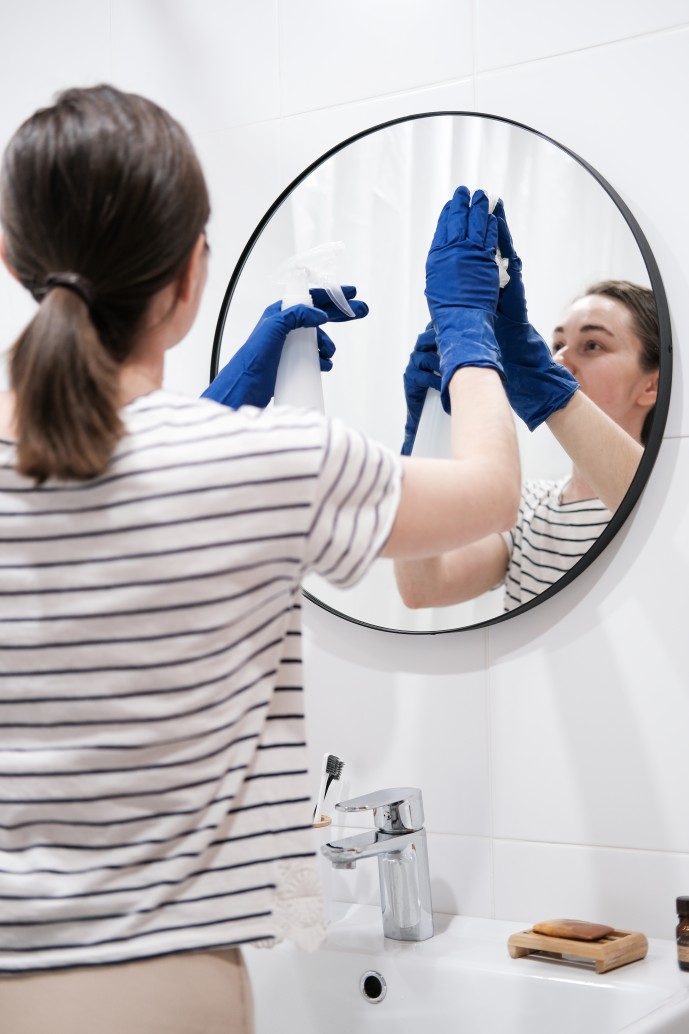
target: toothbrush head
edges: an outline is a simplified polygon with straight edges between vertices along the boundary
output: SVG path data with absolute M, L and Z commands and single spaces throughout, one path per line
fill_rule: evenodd
M 325 792 L 326 795 L 333 780 L 339 780 L 340 778 L 344 762 L 334 755 L 329 754 L 326 761 L 325 770 L 327 777 Z
M 330 754 L 327 756 L 325 772 L 336 779 L 339 779 L 344 763 L 335 755 Z

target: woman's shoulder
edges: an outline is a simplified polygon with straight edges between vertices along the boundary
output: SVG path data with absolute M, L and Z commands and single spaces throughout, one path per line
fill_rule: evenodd
M 185 433 L 195 428 L 203 431 L 206 427 L 236 434 L 254 431 L 268 433 L 272 431 L 283 432 L 290 429 L 307 431 L 311 429 L 322 430 L 325 420 L 321 415 L 312 411 L 270 407 L 264 410 L 250 406 L 233 409 L 207 398 L 186 396 L 161 389 L 135 399 L 124 408 L 123 417 L 128 433 L 152 432 L 158 427 L 164 434 Z
M 131 456 L 131 463 L 146 463 L 149 459 L 175 456 L 186 463 L 199 459 L 227 460 L 242 457 L 275 457 L 291 453 L 318 452 L 323 450 L 328 437 L 327 422 L 321 414 L 306 410 L 290 410 L 279 408 L 263 410 L 248 406 L 235 410 L 211 400 L 180 395 L 161 389 L 133 400 L 122 411 L 125 433 L 114 452 L 113 461 L 116 465 Z

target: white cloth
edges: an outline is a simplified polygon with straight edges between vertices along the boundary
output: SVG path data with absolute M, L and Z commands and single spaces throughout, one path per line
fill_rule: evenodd
M 363 575 L 386 541 L 397 508 L 401 474 L 398 456 L 314 412 L 246 408 L 233 412 L 211 401 L 182 398 L 160 391 L 136 400 L 123 411 L 127 429 L 105 474 L 87 483 L 49 481 L 39 487 L 14 473 L 14 445 L 0 443 L 0 972 L 89 965 L 287 937 L 313 948 L 324 933 L 314 849 L 304 734 L 300 628 L 301 578 L 310 568 L 344 586 Z

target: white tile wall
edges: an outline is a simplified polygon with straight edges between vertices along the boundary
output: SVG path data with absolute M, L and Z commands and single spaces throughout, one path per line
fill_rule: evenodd
M 112 69 L 113 81 L 122 88 L 147 95 L 169 109 L 193 134 L 266 120 L 277 117 L 279 106 L 277 0 L 253 0 L 249 4 L 212 0 L 115 0 L 111 3 Z
M 4 149 L 6 141 L 22 121 L 38 107 L 49 103 L 56 93 L 71 86 L 92 84 L 110 76 L 110 0 L 69 0 L 64 4 L 56 4 L 48 0 L 28 0 L 21 4 L 4 4 L 2 11 L 2 66 L 0 74 L 3 89 L 0 110 L 0 148 Z
M 689 783 L 689 752 L 685 730 L 689 729 L 689 653 L 682 600 L 685 575 L 689 572 L 689 550 L 684 529 L 689 521 L 689 442 L 684 439 L 665 441 L 649 487 L 633 519 L 593 567 L 542 609 L 491 630 L 492 776 L 495 836 L 680 852 L 689 852 L 689 823 L 686 819 L 685 789 Z
M 484 632 L 467 633 L 460 659 L 451 643 L 428 637 L 413 637 L 384 633 L 383 649 L 376 649 L 378 632 L 351 625 L 352 638 L 341 636 L 340 620 L 310 604 L 304 656 L 308 671 L 324 671 L 323 677 L 307 679 L 307 709 L 312 771 L 316 774 L 314 792 L 318 789 L 317 773 L 324 753 L 333 753 L 345 762 L 341 790 L 343 799 L 390 786 L 419 786 L 423 791 L 427 828 L 435 833 L 489 834 L 488 732 Z M 431 657 L 431 653 L 446 654 L 445 664 L 451 665 L 451 673 L 443 672 L 441 657 Z M 358 638 L 362 650 L 351 649 Z M 332 637 L 338 637 L 333 654 Z M 370 668 L 376 667 L 373 683 Z
M 350 0 L 345 7 L 335 4 L 314 4 L 313 0 L 280 0 L 281 115 L 285 115 L 343 104 L 465 77 L 473 73 L 473 5 L 471 0 L 427 0 L 423 5 L 413 0 Z
M 495 910 L 501 918 L 530 923 L 549 918 L 573 917 L 606 923 L 620 929 L 643 931 L 648 937 L 673 938 L 676 921 L 675 900 L 689 883 L 689 854 L 673 854 L 666 852 L 602 849 L 589 847 L 496 840 L 493 845 L 496 895 Z
M 493 0 L 488 4 L 477 2 L 476 62 L 478 71 L 529 62 L 563 53 L 593 48 L 603 44 L 657 31 L 689 22 L 689 11 L 685 0 L 659 0 L 651 5 L 644 0 L 582 0 L 576 4 L 553 4 L 546 0 L 531 0 L 527 3 L 515 4 L 508 0 Z
M 689 712 L 689 652 L 680 593 L 689 558 L 683 541 L 689 507 L 686 485 L 689 444 L 684 439 L 665 442 L 650 482 L 632 520 L 595 565 L 538 614 L 539 610 L 491 631 L 492 771 L 496 914 L 506 918 L 534 918 L 535 914 L 609 916 L 610 923 L 643 930 L 650 936 L 672 936 L 674 897 L 689 878 L 689 831 L 684 790 L 689 783 L 689 757 L 685 734 Z
M 654 250 L 668 292 L 675 342 L 675 378 L 668 434 L 658 465 L 631 521 L 595 565 L 545 606 L 486 631 L 423 637 L 391 635 L 340 621 L 313 605 L 305 605 L 307 690 L 314 785 L 323 751 L 336 752 L 347 762 L 341 791 L 354 794 L 392 783 L 419 783 L 425 795 L 436 908 L 526 921 L 566 913 L 671 937 L 676 893 L 689 893 L 689 826 L 685 796 L 689 780 L 689 654 L 686 617 L 689 433 L 684 387 L 689 298 L 685 245 L 689 237 L 689 208 L 685 201 L 689 138 L 684 128 L 689 66 L 689 15 L 686 0 L 553 6 L 541 0 L 484 4 L 453 0 L 354 0 L 344 7 L 307 0 L 196 0 L 63 0 L 59 8 L 46 0 L 27 0 L 3 11 L 3 38 L 1 140 L 33 109 L 67 84 L 112 79 L 168 105 L 196 140 L 207 169 L 214 204 L 212 272 L 200 322 L 168 364 L 169 386 L 197 391 L 205 382 L 217 309 L 242 245 L 274 197 L 307 165 L 344 137 L 392 118 L 426 110 L 479 110 L 507 116 L 550 135 L 590 161 L 630 206 Z M 4 272 L 0 276 L 0 340 L 9 341 L 30 308 Z M 336 897 L 376 900 L 376 864 L 363 864 L 353 873 L 338 873 L 331 889 Z

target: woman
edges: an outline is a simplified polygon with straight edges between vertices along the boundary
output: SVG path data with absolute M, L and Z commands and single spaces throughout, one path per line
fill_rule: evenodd
M 39 303 L 36 315 L 11 350 L 9 391 L 0 400 L 0 666 L 0 1012 L 4 1031 L 61 1034 L 250 1031 L 250 995 L 237 946 L 289 937 L 309 948 L 323 936 L 303 735 L 299 580 L 310 569 L 345 585 L 362 576 L 377 555 L 416 557 L 455 548 L 513 524 L 519 495 L 519 464 L 513 420 L 503 389 L 493 325 L 497 297 L 496 224 L 484 194 L 460 188 L 441 214 L 428 261 L 427 294 L 436 327 L 444 390 L 452 400 L 455 459 L 407 462 L 344 426 L 303 410 L 232 408 L 162 391 L 163 357 L 194 322 L 206 278 L 208 197 L 198 160 L 182 127 L 151 101 L 104 86 L 67 92 L 20 127 L 5 153 L 0 182 L 2 253 L 7 266 Z M 292 325 L 323 325 L 327 312 L 305 306 L 265 316 L 218 393 L 236 407 L 259 364 L 260 391 L 269 395 L 280 343 Z M 470 331 L 459 325 L 469 311 L 474 314 Z M 459 287 L 469 268 L 472 290 Z
M 533 430 L 543 419 L 538 407 L 548 392 L 548 378 L 557 383 L 564 373 L 575 378 L 581 389 L 546 421 L 573 461 L 570 473 L 561 479 L 524 482 L 518 520 L 509 533 L 495 534 L 439 557 L 396 563 L 396 579 L 406 605 L 414 607 L 444 606 L 472 599 L 504 583 L 504 611 L 514 610 L 551 586 L 587 552 L 602 532 L 627 491 L 646 442 L 657 396 L 659 357 L 659 329 L 653 292 L 626 281 L 604 281 L 593 285 L 570 306 L 561 325 L 555 328 L 552 349 L 556 361 L 528 322 L 521 271 L 500 203 L 497 207 L 500 252 L 509 259 L 510 282 L 500 294 L 495 332 L 502 352 L 507 394 L 515 410 Z M 433 382 L 434 358 L 433 332 L 428 330 L 420 337 L 405 374 L 409 415 L 404 442 L 408 453 L 418 419 L 413 419 L 422 395 Z

